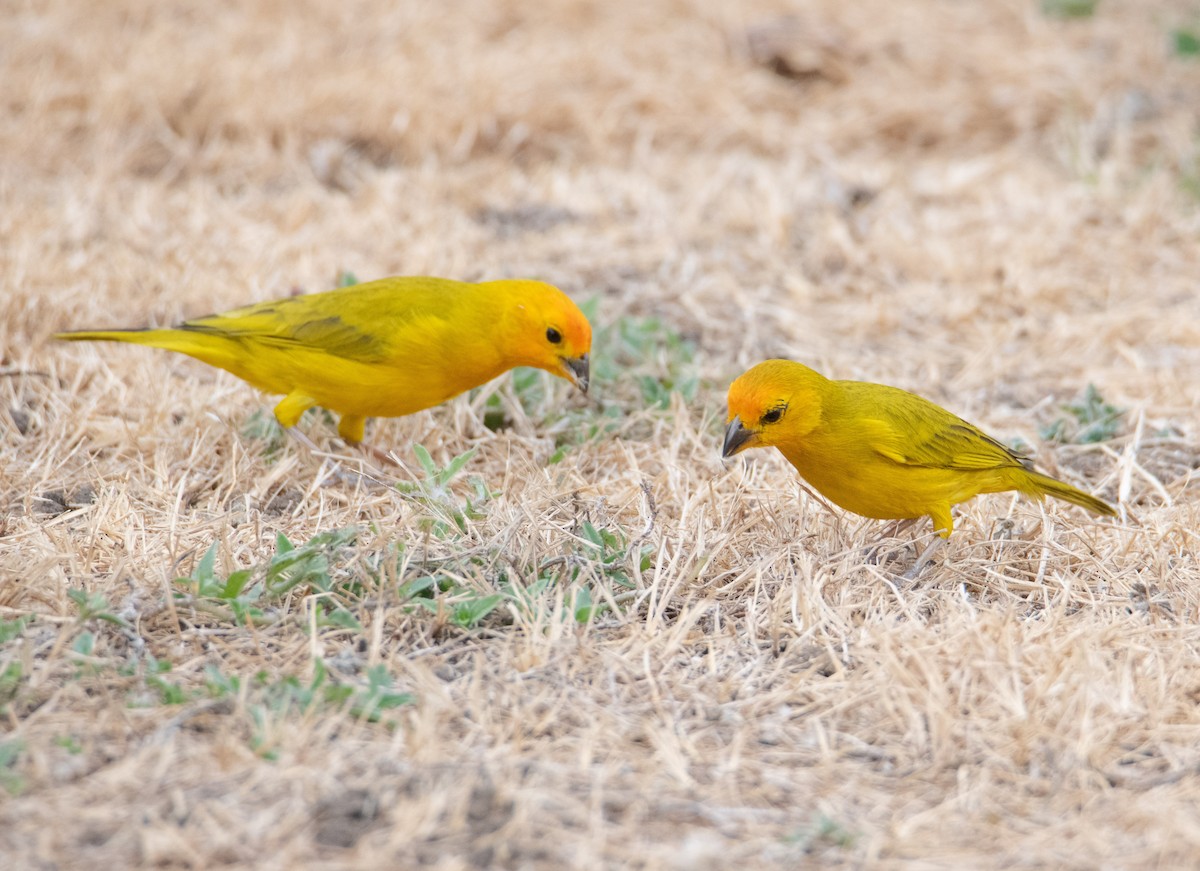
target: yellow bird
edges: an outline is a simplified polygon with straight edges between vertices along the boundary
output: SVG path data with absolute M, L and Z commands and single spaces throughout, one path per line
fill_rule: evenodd
M 873 383 L 830 380 L 798 362 L 776 359 L 757 364 L 737 378 L 728 390 L 729 417 L 721 454 L 728 458 L 747 448 L 775 446 L 816 491 L 843 509 L 874 519 L 911 519 L 928 515 L 944 539 L 953 531 L 952 506 L 981 494 L 1015 490 L 1040 499 L 1048 494 L 1105 516 L 1117 513 L 1110 505 L 1076 488 L 1026 467 L 1024 459 L 969 423 L 924 398 L 893 387 Z
M 537 367 L 572 381 L 582 392 L 588 390 L 591 325 L 567 295 L 552 285 L 530 279 L 470 283 L 431 277 L 393 277 L 330 291 L 270 301 L 188 321 L 169 329 L 91 330 L 56 334 L 58 339 L 120 341 L 177 351 L 228 371 L 267 393 L 286 394 L 273 410 L 280 425 L 291 429 L 309 407 L 322 406 L 340 415 L 338 433 L 351 444 L 363 441 L 365 418 L 401 416 L 432 407 L 518 366 Z

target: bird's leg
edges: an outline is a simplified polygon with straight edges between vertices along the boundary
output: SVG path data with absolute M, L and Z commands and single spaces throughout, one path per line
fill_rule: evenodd
M 924 567 L 942 546 L 946 540 L 943 536 L 939 535 L 934 537 L 933 541 L 922 551 L 913 565 L 901 575 L 901 579 L 909 581 L 915 580 Z
M 317 456 L 323 456 L 324 461 L 331 463 L 332 476 L 343 483 L 385 487 L 390 486 L 366 473 L 352 471 L 345 469 L 337 459 L 322 450 L 306 435 L 296 427 L 288 427 L 284 430 L 301 445 Z M 395 465 L 395 461 L 385 454 L 384 458 Z M 361 445 L 373 451 L 379 450 L 367 445 Z
M 365 418 L 357 415 L 343 414 L 338 422 L 338 430 L 340 437 L 349 444 L 358 448 L 381 463 L 387 465 L 397 466 L 401 465 L 391 454 L 364 441 L 365 431 Z
M 891 521 L 880 534 L 880 539 L 889 539 L 895 537 L 915 524 L 919 518 L 906 518 Z M 863 550 L 864 559 L 871 565 L 878 564 L 880 555 L 885 546 L 880 542 Z
M 312 453 L 317 454 L 321 453 L 320 449 L 311 439 L 295 426 L 285 427 L 284 431 L 301 445 L 308 449 Z

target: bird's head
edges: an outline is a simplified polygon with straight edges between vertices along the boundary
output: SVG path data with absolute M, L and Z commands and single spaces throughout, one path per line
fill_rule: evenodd
M 800 446 L 801 441 L 821 422 L 823 386 L 829 383 L 825 378 L 802 364 L 780 358 L 759 363 L 734 380 L 728 391 L 728 417 L 721 457 L 727 458 L 749 448 Z
M 567 295 L 552 285 L 534 280 L 509 280 L 493 282 L 496 292 L 505 294 L 511 302 L 504 327 L 510 334 L 510 350 L 514 365 L 536 367 L 568 380 L 585 393 L 588 389 L 590 373 L 589 356 L 591 341 L 591 326 L 585 315 Z

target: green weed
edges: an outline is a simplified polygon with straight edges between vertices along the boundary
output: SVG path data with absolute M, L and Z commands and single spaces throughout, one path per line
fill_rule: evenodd
M 54 738 L 54 744 L 65 749 L 70 755 L 79 755 L 83 750 L 83 746 L 79 739 L 76 735 L 62 735 Z
M 382 664 L 367 669 L 361 683 L 338 682 L 321 659 L 314 659 L 312 677 L 306 681 L 294 676 L 274 678 L 265 672 L 259 672 L 248 679 L 235 675 L 227 675 L 212 664 L 205 667 L 205 688 L 210 697 L 235 699 L 242 703 L 253 725 L 250 747 L 269 760 L 277 757 L 270 738 L 279 722 L 325 709 L 341 710 L 358 719 L 374 723 L 381 722 L 385 712 L 414 702 L 412 694 L 395 689 L 393 678 Z
M 1068 414 L 1042 427 L 1039 433 L 1044 440 L 1059 443 L 1091 444 L 1111 440 L 1117 434 L 1125 411 L 1105 401 L 1095 386 L 1090 383 L 1078 403 L 1061 405 Z
M 473 556 L 446 566 L 441 571 L 425 574 L 401 584 L 399 593 L 410 601 L 410 607 L 443 614 L 451 625 L 466 629 L 473 628 L 504 606 L 528 615 L 539 610 L 541 601 L 555 585 L 566 585 L 569 589 L 564 598 L 564 608 L 570 619 L 584 625 L 607 611 L 616 592 L 636 589 L 633 571 L 644 572 L 652 566 L 652 553 L 649 547 L 633 548 L 623 532 L 599 528 L 585 521 L 571 553 L 544 561 L 541 565 L 495 570 L 494 556 Z M 495 572 L 491 591 L 462 583 L 461 578 L 482 575 Z
M 32 617 L 28 615 L 11 620 L 0 620 L 0 644 L 11 641 L 21 636 L 26 628 L 32 621 Z
M 215 569 L 217 542 L 213 543 L 187 578 L 176 578 L 176 584 L 186 587 L 186 592 L 177 591 L 175 598 L 206 603 L 209 611 L 239 623 L 268 623 L 263 607 L 277 602 L 294 589 L 303 586 L 330 595 L 317 597 L 322 606 L 317 625 L 331 625 L 361 630 L 361 625 L 338 599 L 337 593 L 342 592 L 334 568 L 338 561 L 348 558 L 345 551 L 353 545 L 359 533 L 357 526 L 315 534 L 306 544 L 294 545 L 282 532 L 276 536 L 276 554 L 264 564 L 252 568 L 236 570 L 223 578 Z
M 24 671 L 20 662 L 14 661 L 7 664 L 0 673 L 0 712 L 4 712 L 8 705 L 16 698 L 24 676 Z
M 428 514 L 422 526 L 437 538 L 442 539 L 467 532 L 468 522 L 484 518 L 480 506 L 494 497 L 480 476 L 472 476 L 468 481 L 474 492 L 473 498 L 457 496 L 449 486 L 475 455 L 475 449 L 469 450 L 451 459 L 444 467 L 438 466 L 424 446 L 416 443 L 412 448 L 425 475 L 421 480 L 413 482 L 399 482 L 395 485 L 398 490 L 425 508 Z
M 1195 30 L 1187 28 L 1179 28 L 1172 31 L 1171 36 L 1172 47 L 1175 55 L 1184 58 L 1192 59 L 1200 56 L 1200 35 Z
M 0 742 L 0 786 L 11 795 L 17 795 L 24 790 L 24 780 L 13 770 L 24 749 L 24 742 L 18 738 Z
M 66 594 L 77 607 L 77 622 L 81 625 L 94 619 L 108 622 L 123 628 L 128 628 L 127 622 L 112 612 L 109 604 L 104 596 L 98 593 L 90 593 L 81 589 L 69 589 Z
M 1086 18 L 1094 16 L 1099 0 L 1042 0 L 1041 6 L 1043 14 L 1051 17 L 1063 19 Z
M 792 836 L 788 840 L 800 846 L 807 854 L 819 849 L 833 847 L 843 849 L 848 849 L 854 846 L 858 838 L 857 834 L 839 822 L 823 814 L 818 814 L 812 823 Z

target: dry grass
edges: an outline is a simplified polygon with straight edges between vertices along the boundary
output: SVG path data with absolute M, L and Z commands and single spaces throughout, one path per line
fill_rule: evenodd
M 1183 867 L 1200 857 L 1200 571 L 1198 567 L 1200 164 L 1194 120 L 1200 64 L 1171 50 L 1171 30 L 1200 24 L 1185 0 L 1103 0 L 1090 18 L 1058 19 L 1030 1 L 696 1 L 230 3 L 33 0 L 0 16 L 0 354 L 0 497 L 0 851 L 13 867 L 800 867 Z M 590 405 L 547 378 L 517 376 L 424 415 L 375 423 L 370 435 L 410 463 L 400 481 L 426 479 L 408 445 L 426 444 L 439 466 L 472 447 L 477 453 L 447 487 L 402 491 L 349 477 L 259 426 L 260 397 L 227 375 L 145 348 L 55 346 L 53 329 L 163 322 L 331 283 L 344 268 L 365 279 L 390 274 L 543 277 L 594 303 L 609 366 Z M 746 365 L 773 354 L 917 390 L 999 434 L 1035 446 L 1041 466 L 1123 505 L 1119 522 L 1099 522 L 1070 507 L 988 496 L 963 507 L 952 546 L 911 586 L 896 580 L 915 542 L 882 540 L 898 561 L 868 559 L 882 528 L 822 506 L 765 452 L 723 468 L 717 457 L 724 385 Z M 1037 434 L 1091 383 L 1126 413 L 1114 439 L 1095 445 L 1047 444 Z M 261 586 L 280 532 L 295 544 L 353 526 L 298 585 Z M 215 542 L 214 584 L 255 566 L 253 617 L 185 582 Z M 325 445 L 334 431 L 318 414 L 303 426 Z M 409 595 L 430 575 L 444 588 L 433 599 Z

